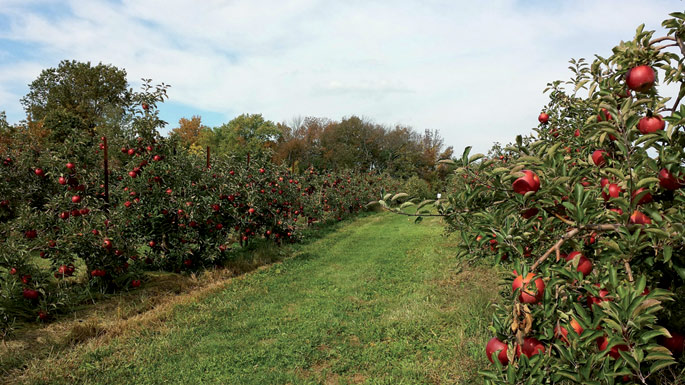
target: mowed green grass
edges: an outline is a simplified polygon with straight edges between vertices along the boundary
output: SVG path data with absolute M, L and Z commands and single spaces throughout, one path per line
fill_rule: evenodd
M 221 290 L 191 304 L 177 306 L 161 328 L 149 328 L 116 338 L 104 346 L 76 350 L 32 367 L 20 378 L 20 382 L 54 384 L 393 384 L 451 384 L 481 382 L 476 372 L 485 365 L 484 346 L 489 337 L 490 305 L 498 295 L 498 276 L 491 268 L 465 266 L 455 258 L 451 240 L 442 236 L 443 227 L 438 219 L 429 219 L 416 226 L 411 218 L 384 213 L 359 218 L 340 226 L 338 230 L 314 241 L 292 247 L 293 257 L 263 269 L 232 280 Z

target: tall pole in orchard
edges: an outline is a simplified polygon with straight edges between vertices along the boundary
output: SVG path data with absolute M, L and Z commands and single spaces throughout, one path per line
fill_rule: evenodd
M 107 138 L 103 136 L 104 154 L 104 187 L 105 191 L 104 193 L 104 197 L 107 207 L 109 204 L 109 175 L 108 152 L 108 145 Z

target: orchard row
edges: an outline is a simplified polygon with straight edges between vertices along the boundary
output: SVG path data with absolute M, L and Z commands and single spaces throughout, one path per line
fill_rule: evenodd
M 229 250 L 238 245 L 246 246 L 256 239 L 266 239 L 277 244 L 293 242 L 301 238 L 301 229 L 332 220 L 339 221 L 362 210 L 364 205 L 392 185 L 387 178 L 376 174 L 348 172 L 319 172 L 311 168 L 295 176 L 285 167 L 274 165 L 265 157 L 201 159 L 164 138 L 115 139 L 116 149 L 108 148 L 104 136 L 99 143 L 87 139 L 65 143 L 57 148 L 36 150 L 18 146 L 3 155 L 0 173 L 0 281 L 2 292 L 0 311 L 6 328 L 12 320 L 24 318 L 47 319 L 72 300 L 70 296 L 84 287 L 107 292 L 140 286 L 145 270 L 185 271 L 225 263 Z M 103 165 L 104 152 L 108 152 L 107 179 Z M 143 103 L 145 114 L 150 107 Z
M 548 83 L 550 101 L 538 118 L 540 124 L 532 135 L 516 137 L 516 142 L 503 147 L 496 144 L 488 155 L 471 155 L 468 147 L 459 161 L 443 161 L 454 166 L 457 184 L 450 196 L 433 203 L 447 221 L 448 230 L 460 238 L 460 255 L 476 256 L 502 264 L 511 272 L 495 310 L 491 330 L 494 337 L 482 348 L 492 366 L 482 374 L 486 384 L 536 384 L 549 383 L 607 384 L 622 383 L 657 384 L 684 384 L 685 374 L 685 198 L 685 107 L 680 103 L 685 93 L 685 77 L 683 73 L 685 13 L 674 13 L 663 24 L 669 35 L 657 37 L 639 27 L 634 40 L 620 43 L 609 58 L 598 57 L 590 66 L 583 60 L 571 60 L 572 80 Z M 660 85 L 671 83 L 681 87 L 674 99 L 659 95 Z M 422 201 L 416 215 L 424 215 L 426 203 Z

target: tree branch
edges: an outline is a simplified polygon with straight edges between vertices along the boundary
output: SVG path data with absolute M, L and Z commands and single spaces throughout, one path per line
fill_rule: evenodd
M 676 43 L 669 43 L 671 44 L 666 44 L 655 47 L 653 48 L 656 50 L 661 50 L 665 48 L 674 47 L 678 47 L 678 44 Z
M 626 259 L 624 259 L 624 267 L 628 276 L 629 281 L 632 282 L 634 281 L 632 273 L 632 270 L 629 261 Z
M 533 264 L 531 268 L 531 272 L 536 270 L 539 265 L 545 261 L 551 254 L 552 252 L 556 252 L 558 258 L 560 253 L 560 248 L 567 240 L 571 239 L 576 236 L 579 232 L 588 230 L 601 231 L 613 231 L 625 225 L 615 224 L 590 224 L 579 227 L 574 228 L 570 230 L 565 234 Z
M 650 46 L 659 42 L 668 40 L 669 41 L 673 41 L 677 40 L 673 37 L 671 36 L 663 36 L 665 37 L 656 38 L 651 41 L 650 41 L 648 45 Z

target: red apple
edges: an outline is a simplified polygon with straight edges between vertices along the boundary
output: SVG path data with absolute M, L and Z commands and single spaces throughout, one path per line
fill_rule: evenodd
M 608 153 L 604 150 L 595 150 L 592 154 L 592 159 L 595 165 L 599 166 L 597 167 L 601 167 L 606 164 L 606 160 L 605 156 L 608 157 Z
M 540 186 L 540 180 L 538 176 L 533 171 L 527 170 L 523 170 L 524 176 L 519 178 L 514 181 L 512 186 L 514 191 L 515 192 L 523 195 L 530 191 L 535 192 L 539 190 Z
M 572 261 L 578 255 L 579 259 L 577 270 L 582 273 L 584 277 L 588 275 L 592 270 L 593 268 L 592 262 L 579 252 L 577 251 L 573 251 L 565 257 L 566 262 Z
M 507 353 L 508 347 L 505 343 L 494 337 L 487 343 L 486 348 L 486 355 L 492 364 L 494 362 L 492 357 L 493 353 L 497 352 L 497 358 L 502 365 L 508 365 L 508 360 Z
M 607 201 L 611 198 L 618 198 L 621 192 L 621 189 L 618 184 L 612 184 L 614 183 L 610 184 L 609 184 L 607 189 L 608 193 L 604 191 L 604 188 L 602 191 L 602 196 L 605 201 Z
M 40 176 L 38 177 L 43 177 L 45 175 L 44 170 L 40 168 L 36 168 L 34 171 L 35 175 Z
M 76 166 L 72 163 L 70 162 L 66 164 L 66 168 L 70 170 L 73 170 L 75 167 Z
M 538 303 L 542 298 L 544 294 L 545 284 L 542 278 L 535 279 L 535 273 L 530 273 L 524 278 L 520 275 L 516 277 L 512 284 L 512 288 L 514 292 L 520 288 L 519 300 L 524 303 Z
M 628 351 L 629 347 L 624 344 L 619 344 L 611 348 L 609 352 L 609 356 L 617 360 L 620 356 L 619 351 Z M 604 336 L 597 338 L 597 344 L 600 351 L 605 351 L 607 348 L 609 343 L 607 338 Z
M 103 247 L 107 249 L 111 249 L 112 247 L 112 241 L 108 239 L 105 239 L 103 242 Z
M 39 298 L 39 292 L 35 290 L 25 288 L 22 292 L 22 296 L 27 299 L 31 300 L 35 300 Z
M 33 239 L 36 238 L 37 234 L 37 231 L 35 230 L 27 230 L 25 233 L 25 237 L 29 239 Z
M 636 209 L 630 217 L 629 220 L 631 224 L 651 224 L 652 222 L 650 217 L 643 213 L 637 210 Z
M 654 70 L 650 67 L 646 65 L 641 65 L 630 69 L 626 74 L 626 83 L 628 87 L 632 90 L 640 92 L 646 92 L 654 86 L 655 80 L 655 74 Z
M 131 178 L 135 178 L 137 177 L 137 173 L 135 171 L 132 171 L 128 172 L 128 174 Z
M 660 115 L 655 115 L 650 117 L 644 117 L 639 120 L 637 127 L 639 131 L 643 134 L 647 134 L 656 132 L 665 129 L 665 122 Z
M 521 212 L 521 216 L 525 219 L 529 219 L 534 216 L 538 214 L 539 210 L 539 209 L 534 207 L 525 210 Z
M 597 121 L 599 122 L 604 121 L 610 121 L 612 120 L 612 116 L 608 111 L 606 108 L 601 108 L 601 109 L 597 117 Z
M 529 358 L 537 354 L 545 352 L 545 347 L 540 341 L 535 338 L 531 337 L 525 337 L 524 340 L 523 345 L 519 346 L 517 344 L 516 350 L 517 358 L 520 357 L 521 353 L 525 354 Z
M 668 338 L 661 336 L 659 339 L 659 343 L 663 346 L 670 350 L 673 354 L 675 356 L 682 354 L 685 349 L 685 336 L 679 333 L 675 332 L 670 332 L 672 338 Z
M 639 189 L 634 191 L 632 195 L 632 200 L 636 199 L 637 196 L 645 192 L 646 190 L 646 193 L 642 195 L 642 196 L 637 203 L 637 205 L 645 204 L 648 203 L 652 202 L 653 198 L 650 192 L 645 188 L 641 188 Z
M 62 185 L 66 185 L 67 183 L 67 179 L 63 177 L 59 177 L 58 182 L 58 183 Z
M 132 280 L 131 285 L 134 288 L 140 287 L 141 285 L 141 281 L 139 280 Z
M 579 137 L 580 135 L 580 131 L 581 130 L 577 129 L 574 132 L 574 137 Z
M 602 302 L 607 301 L 611 301 L 611 299 L 607 297 L 609 293 L 609 291 L 605 289 L 600 289 L 599 292 L 599 297 L 596 297 L 590 294 L 588 294 L 587 299 L 587 303 L 588 307 L 592 309 L 592 305 L 598 305 Z M 598 287 L 599 287 L 599 284 L 594 285 Z
M 548 114 L 543 112 L 539 115 L 538 119 L 540 123 L 544 124 L 548 123 L 549 119 L 549 115 Z
M 142 105 L 141 105 L 144 110 L 147 111 L 149 109 L 149 105 L 146 103 L 142 103 Z
M 670 172 L 664 168 L 660 170 L 658 175 L 659 183 L 662 188 L 669 190 L 675 190 L 680 188 L 685 185 L 685 178 L 678 179 Z
M 73 195 L 71 199 L 72 203 L 80 203 L 82 198 L 80 196 L 76 195 L 74 197 Z

